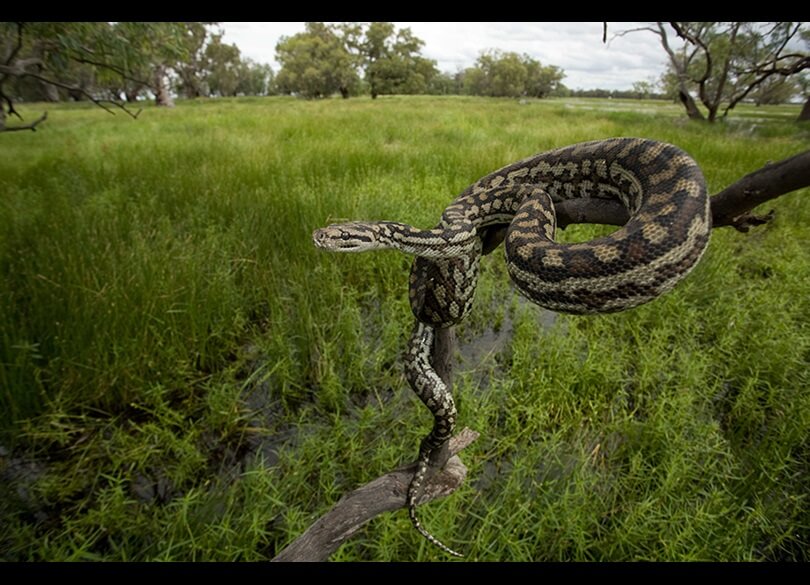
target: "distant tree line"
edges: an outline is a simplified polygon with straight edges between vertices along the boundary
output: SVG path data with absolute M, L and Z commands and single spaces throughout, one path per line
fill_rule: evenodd
M 276 55 L 281 67 L 276 79 L 278 92 L 309 98 L 320 98 L 339 93 L 344 98 L 369 93 L 372 98 L 388 94 L 460 94 L 499 97 L 546 97 L 566 90 L 561 80 L 565 77 L 563 70 L 553 65 L 544 66 L 530 56 L 496 50 L 484 51 L 473 66 L 453 74 L 438 71 L 435 60 L 425 58 L 420 52 L 425 43 L 408 28 L 399 30 L 390 22 L 328 24 L 310 21 L 303 32 L 281 39 L 276 47 Z
M 399 30 L 390 22 L 328 24 L 320 22 L 306 22 L 304 31 L 278 40 L 275 55 L 281 67 L 276 76 L 270 66 L 244 58 L 236 45 L 223 42 L 223 33 L 213 22 L 0 22 L 0 130 L 33 128 L 38 121 L 18 128 L 6 128 L 6 117 L 18 114 L 13 105 L 20 101 L 90 100 L 104 107 L 116 106 L 132 115 L 131 104 L 153 97 L 158 105 L 171 105 L 175 95 L 187 98 L 226 96 L 288 94 L 314 99 L 338 94 L 345 98 L 358 95 L 421 94 L 543 98 L 551 96 L 675 99 L 683 104 L 689 117 L 714 121 L 742 101 L 764 104 L 785 102 L 801 94 L 806 101 L 800 119 L 810 119 L 810 55 L 810 32 L 804 23 L 785 22 L 769 23 L 654 23 L 619 35 L 640 30 L 657 34 L 670 62 L 661 80 L 636 82 L 630 90 L 570 90 L 562 82 L 566 74 L 560 67 L 542 64 L 531 56 L 491 49 L 481 53 L 473 66 L 453 73 L 439 72 L 435 61 L 420 54 L 425 43 L 406 28 Z M 673 44 L 673 34 L 681 39 L 680 46 Z
M 651 84 L 650 86 L 634 84 L 633 89 L 604 89 L 600 88 L 592 89 L 576 89 L 565 92 L 564 97 L 600 98 L 616 99 L 644 99 L 671 100 L 672 97 L 663 92 L 656 90 L 656 85 Z

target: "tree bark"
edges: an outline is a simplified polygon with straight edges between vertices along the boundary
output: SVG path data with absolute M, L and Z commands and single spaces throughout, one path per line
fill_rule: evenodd
M 685 108 L 687 115 L 690 119 L 701 120 L 701 121 L 706 119 L 699 109 L 694 99 L 689 93 L 684 83 L 680 82 L 681 84 L 678 95 L 679 100 Z
M 758 170 L 745 176 L 711 198 L 713 227 L 732 226 L 741 231 L 747 231 L 750 227 L 767 221 L 771 216 L 753 216 L 749 212 L 758 205 L 792 191 L 810 186 L 810 149 L 791 157 L 774 163 L 770 163 Z
M 56 102 L 60 101 L 60 98 L 58 88 L 54 85 L 43 80 L 39 80 L 39 85 L 41 93 L 42 91 L 43 100 L 49 102 Z
M 810 121 L 810 97 L 809 95 L 796 121 Z

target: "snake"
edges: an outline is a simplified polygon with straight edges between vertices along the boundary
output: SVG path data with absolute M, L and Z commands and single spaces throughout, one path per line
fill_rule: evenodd
M 395 249 L 414 256 L 408 283 L 408 296 L 415 322 L 404 356 L 406 380 L 434 417 L 434 426 L 420 444 L 416 470 L 408 488 L 406 499 L 411 524 L 430 542 L 451 555 L 462 556 L 425 530 L 415 513 L 432 454 L 453 435 L 457 414 L 452 394 L 432 365 L 436 329 L 452 327 L 462 321 L 472 309 L 482 255 L 503 242 L 507 271 L 519 293 L 537 305 L 556 312 L 580 315 L 623 311 L 651 301 L 669 291 L 690 273 L 707 249 L 711 228 L 710 202 L 705 179 L 697 162 L 681 148 L 664 142 L 642 138 L 620 137 L 579 143 L 542 152 L 500 168 L 473 183 L 446 207 L 436 228 L 421 229 L 396 221 L 351 221 L 314 230 L 312 238 L 317 248 L 335 252 L 359 252 L 382 249 Z M 576 198 L 617 201 L 628 211 L 629 220 L 613 233 L 580 243 L 558 243 L 555 239 L 557 225 L 555 205 Z

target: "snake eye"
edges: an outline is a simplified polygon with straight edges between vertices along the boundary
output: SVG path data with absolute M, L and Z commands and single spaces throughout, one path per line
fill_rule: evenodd
M 344 232 L 340 234 L 340 236 L 343 241 L 348 240 L 350 239 L 350 235 L 348 233 Z

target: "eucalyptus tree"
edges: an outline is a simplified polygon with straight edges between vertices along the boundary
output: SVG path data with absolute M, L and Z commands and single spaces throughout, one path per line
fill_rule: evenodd
M 2 22 L 0 26 L 0 131 L 33 129 L 47 117 L 44 113 L 39 119 L 27 124 L 8 127 L 6 122 L 9 115 L 19 116 L 14 103 L 29 97 L 32 91 L 39 90 L 40 99 L 55 101 L 64 97 L 89 100 L 111 112 L 115 109 L 137 117 L 121 98 L 121 92 L 133 101 L 144 88 L 150 89 L 159 105 L 170 105 L 172 100 L 167 77 L 170 69 L 189 56 L 188 32 L 200 23 L 163 22 Z
M 621 32 L 617 36 L 639 31 L 648 31 L 658 36 L 669 61 L 667 78 L 676 81 L 678 97 L 690 118 L 714 122 L 719 116 L 724 117 L 741 101 L 774 84 L 779 77 L 794 76 L 810 68 L 810 29 L 802 22 L 656 22 L 646 26 Z M 700 109 L 698 102 L 705 108 L 706 114 Z

